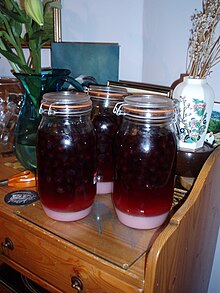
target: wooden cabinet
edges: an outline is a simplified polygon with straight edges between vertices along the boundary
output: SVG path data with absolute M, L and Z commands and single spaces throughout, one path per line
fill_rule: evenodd
M 120 279 L 116 276 L 110 274 L 101 267 L 96 259 L 80 253 L 79 249 L 73 249 L 72 244 L 48 234 L 42 235 L 33 229 L 26 229 L 22 222 L 13 224 L 9 219 L 2 217 L 0 221 L 1 231 L 0 233 L 1 237 L 5 243 L 10 240 L 14 247 L 12 251 L 9 247 L 4 249 L 4 254 L 3 261 L 9 264 L 15 263 L 44 281 L 49 283 L 58 289 L 62 292 L 74 292 L 74 289 L 71 289 L 71 278 L 81 279 L 85 292 L 116 292 L 118 287 L 118 292 L 138 292 L 135 286 L 130 285 L 123 281 L 123 278 Z M 53 289 L 52 291 L 56 292 L 57 290 Z
M 5 195 L 15 189 L 3 185 L 0 189 L 0 238 L 1 248 L 0 263 L 6 263 L 51 292 L 70 292 L 105 293 L 131 293 L 135 292 L 160 293 L 206 293 L 208 287 L 220 219 L 220 182 L 218 178 L 220 167 L 220 149 L 216 149 L 206 162 L 186 200 L 179 208 L 175 207 L 171 210 L 170 217 L 163 227 L 146 231 L 137 230 L 126 227 L 118 221 L 113 209 L 110 196 L 97 196 L 93 211 L 89 216 L 82 220 L 70 223 L 57 222 L 49 218 L 44 214 L 39 201 L 27 206 L 14 206 L 6 204 L 4 200 Z M 0 180 L 17 172 L 3 163 L 11 158 L 1 158 Z

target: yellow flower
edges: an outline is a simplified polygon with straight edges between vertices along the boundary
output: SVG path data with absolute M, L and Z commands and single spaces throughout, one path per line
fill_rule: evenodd
M 27 15 L 30 17 L 37 23 L 41 26 L 43 26 L 44 22 L 43 11 L 43 6 L 41 0 L 24 0 L 24 7 Z

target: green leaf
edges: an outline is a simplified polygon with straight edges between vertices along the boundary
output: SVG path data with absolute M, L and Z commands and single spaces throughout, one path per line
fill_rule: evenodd
M 7 59 L 12 62 L 16 64 L 20 67 L 24 69 L 26 70 L 24 71 L 30 71 L 30 68 L 22 62 L 21 61 L 18 56 L 11 51 L 11 52 L 4 50 L 0 49 L 0 53 Z
M 22 31 L 22 24 L 17 22 L 13 20 L 11 20 L 10 23 L 11 28 L 12 32 L 15 37 L 19 37 L 21 35 Z
M 7 19 L 5 15 L 0 11 L 0 24 L 4 24 L 5 21 L 7 21 Z
M 12 42 L 10 37 L 9 36 L 6 31 L 2 30 L 4 31 L 0 31 L 0 41 L 4 42 L 2 43 L 6 42 L 10 43 L 12 45 L 13 42 Z
M 4 46 L 4 50 L 8 51 L 13 52 L 12 50 L 12 46 L 11 48 L 7 40 L 8 39 L 1 38 L 3 39 L 1 39 Z
M 23 37 L 23 41 L 28 45 L 29 40 L 29 36 L 26 32 L 25 35 Z
M 4 3 L 5 1 L 5 5 L 8 10 L 12 10 L 13 9 L 13 5 L 11 1 L 9 0 L 5 0 Z M 13 2 L 14 2 L 14 1 L 13 0 Z
M 34 32 L 30 38 L 28 39 L 31 40 L 36 40 L 40 38 L 44 35 L 44 31 L 43 30 L 39 30 L 39 31 Z
M 24 14 L 20 15 L 22 14 L 15 13 L 11 11 L 6 9 L 3 5 L 0 4 L 0 12 L 1 12 L 6 15 L 12 19 L 16 20 L 18 22 L 22 23 L 26 23 L 27 21 L 27 19 Z
M 12 1 L 12 5 L 13 5 L 15 11 L 18 11 L 16 12 L 26 18 L 26 16 L 24 10 L 20 8 L 19 3 L 18 5 L 17 1 L 11 0 Z

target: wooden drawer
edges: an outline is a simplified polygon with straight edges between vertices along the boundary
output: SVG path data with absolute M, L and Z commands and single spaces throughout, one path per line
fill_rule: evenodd
M 77 256 L 79 248 L 75 248 L 75 246 L 61 239 L 42 230 L 42 235 L 35 233 L 34 226 L 27 230 L 27 222 L 24 229 L 22 226 L 22 221 L 16 221 L 20 224 L 13 223 L 7 219 L 0 217 L 0 242 L 3 243 L 7 237 L 13 242 L 14 249 L 5 248 L 3 253 L 2 260 L 9 263 L 13 261 L 38 277 L 64 292 L 77 292 L 77 290 L 72 288 L 71 283 L 71 279 L 75 277 L 79 278 L 83 285 L 83 292 L 105 293 L 142 292 L 142 288 L 138 288 L 132 284 L 127 283 L 126 278 L 117 277 L 114 269 L 114 275 L 109 268 L 105 271 L 97 266 L 98 261 L 96 257 L 91 255 L 91 258 L 87 255 L 84 259 Z M 53 241 L 49 241 L 52 236 Z

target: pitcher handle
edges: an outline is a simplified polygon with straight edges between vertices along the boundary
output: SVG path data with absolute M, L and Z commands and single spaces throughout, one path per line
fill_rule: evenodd
M 84 92 L 84 88 L 83 87 L 78 81 L 73 78 L 69 76 L 66 76 L 64 77 L 59 78 L 58 82 L 57 80 L 57 91 L 59 91 L 61 87 L 62 90 L 62 87 L 61 82 L 66 82 L 73 86 L 78 92 Z

